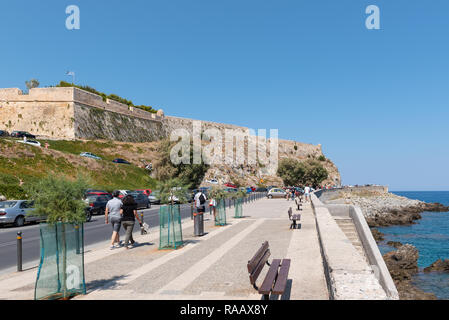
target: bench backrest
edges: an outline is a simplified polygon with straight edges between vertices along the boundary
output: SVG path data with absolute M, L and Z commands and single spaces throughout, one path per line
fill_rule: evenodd
M 249 274 L 251 284 L 255 284 L 255 283 L 270 255 L 269 245 L 268 241 L 265 241 L 256 253 L 252 258 L 253 259 L 249 260 L 247 266 Z

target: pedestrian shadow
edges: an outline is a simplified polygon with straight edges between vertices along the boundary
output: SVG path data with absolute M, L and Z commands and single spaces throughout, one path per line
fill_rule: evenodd
M 155 244 L 156 243 L 148 242 L 138 242 L 140 243 L 136 243 L 133 245 L 134 247 L 135 248 L 147 246 L 151 246 Z
M 109 289 L 113 289 L 117 287 L 118 287 L 118 282 L 126 277 L 122 275 L 120 276 L 115 276 L 111 278 L 107 279 L 95 280 L 91 281 L 86 284 L 86 289 L 87 293 L 89 293 L 97 289 L 107 290 Z

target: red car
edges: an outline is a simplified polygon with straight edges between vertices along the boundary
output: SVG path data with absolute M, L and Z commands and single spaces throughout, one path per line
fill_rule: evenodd
M 136 192 L 146 194 L 144 195 L 149 196 L 152 192 L 152 190 L 150 189 L 139 189 L 137 190 L 136 191 Z
M 237 186 L 231 183 L 226 183 L 225 186 L 232 188 L 237 188 Z

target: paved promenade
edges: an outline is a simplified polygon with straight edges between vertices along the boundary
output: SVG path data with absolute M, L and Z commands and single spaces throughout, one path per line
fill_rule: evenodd
M 281 297 L 272 297 L 276 299 L 305 300 L 310 299 L 329 299 L 318 240 L 314 215 L 310 205 L 306 204 L 302 213 L 302 229 L 291 230 L 287 212 L 289 207 L 295 207 L 293 202 L 282 199 L 262 199 L 243 206 L 244 219 L 233 219 L 234 208 L 227 209 L 228 225 L 223 227 L 214 227 L 213 216 L 205 213 L 205 237 L 193 237 L 193 221 L 183 222 L 184 247 L 177 250 L 158 250 L 159 232 L 158 228 L 153 228 L 148 235 L 134 237 L 141 244 L 129 251 L 123 248 L 109 250 L 106 243 L 85 253 L 85 268 L 87 295 L 74 298 L 79 300 L 88 299 L 103 299 L 107 300 L 120 299 L 192 300 L 211 299 L 258 299 L 262 298 L 250 285 L 246 264 L 265 240 L 269 240 L 271 253 L 270 261 L 274 258 L 291 258 L 291 265 L 286 293 Z M 37 269 L 33 269 L 25 272 L 0 277 L 0 299 L 33 299 L 33 292 Z M 260 277 L 264 277 L 266 266 Z

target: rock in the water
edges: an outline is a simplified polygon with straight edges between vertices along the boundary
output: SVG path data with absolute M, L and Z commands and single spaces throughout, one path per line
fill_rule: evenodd
M 439 259 L 433 263 L 428 267 L 424 268 L 424 272 L 426 272 L 426 273 L 435 271 L 438 272 L 449 272 L 449 259 L 444 259 L 446 260 Z
M 384 234 L 377 229 L 375 228 L 371 228 L 371 232 L 376 242 L 383 241 L 384 239 Z
M 418 264 L 419 252 L 414 246 L 409 244 L 401 245 L 398 250 L 387 253 L 383 257 L 393 279 L 399 281 L 406 280 L 410 280 L 412 276 L 418 272 Z
M 403 244 L 401 242 L 395 241 L 389 241 L 388 240 L 387 245 L 391 246 L 395 248 L 400 248 Z

